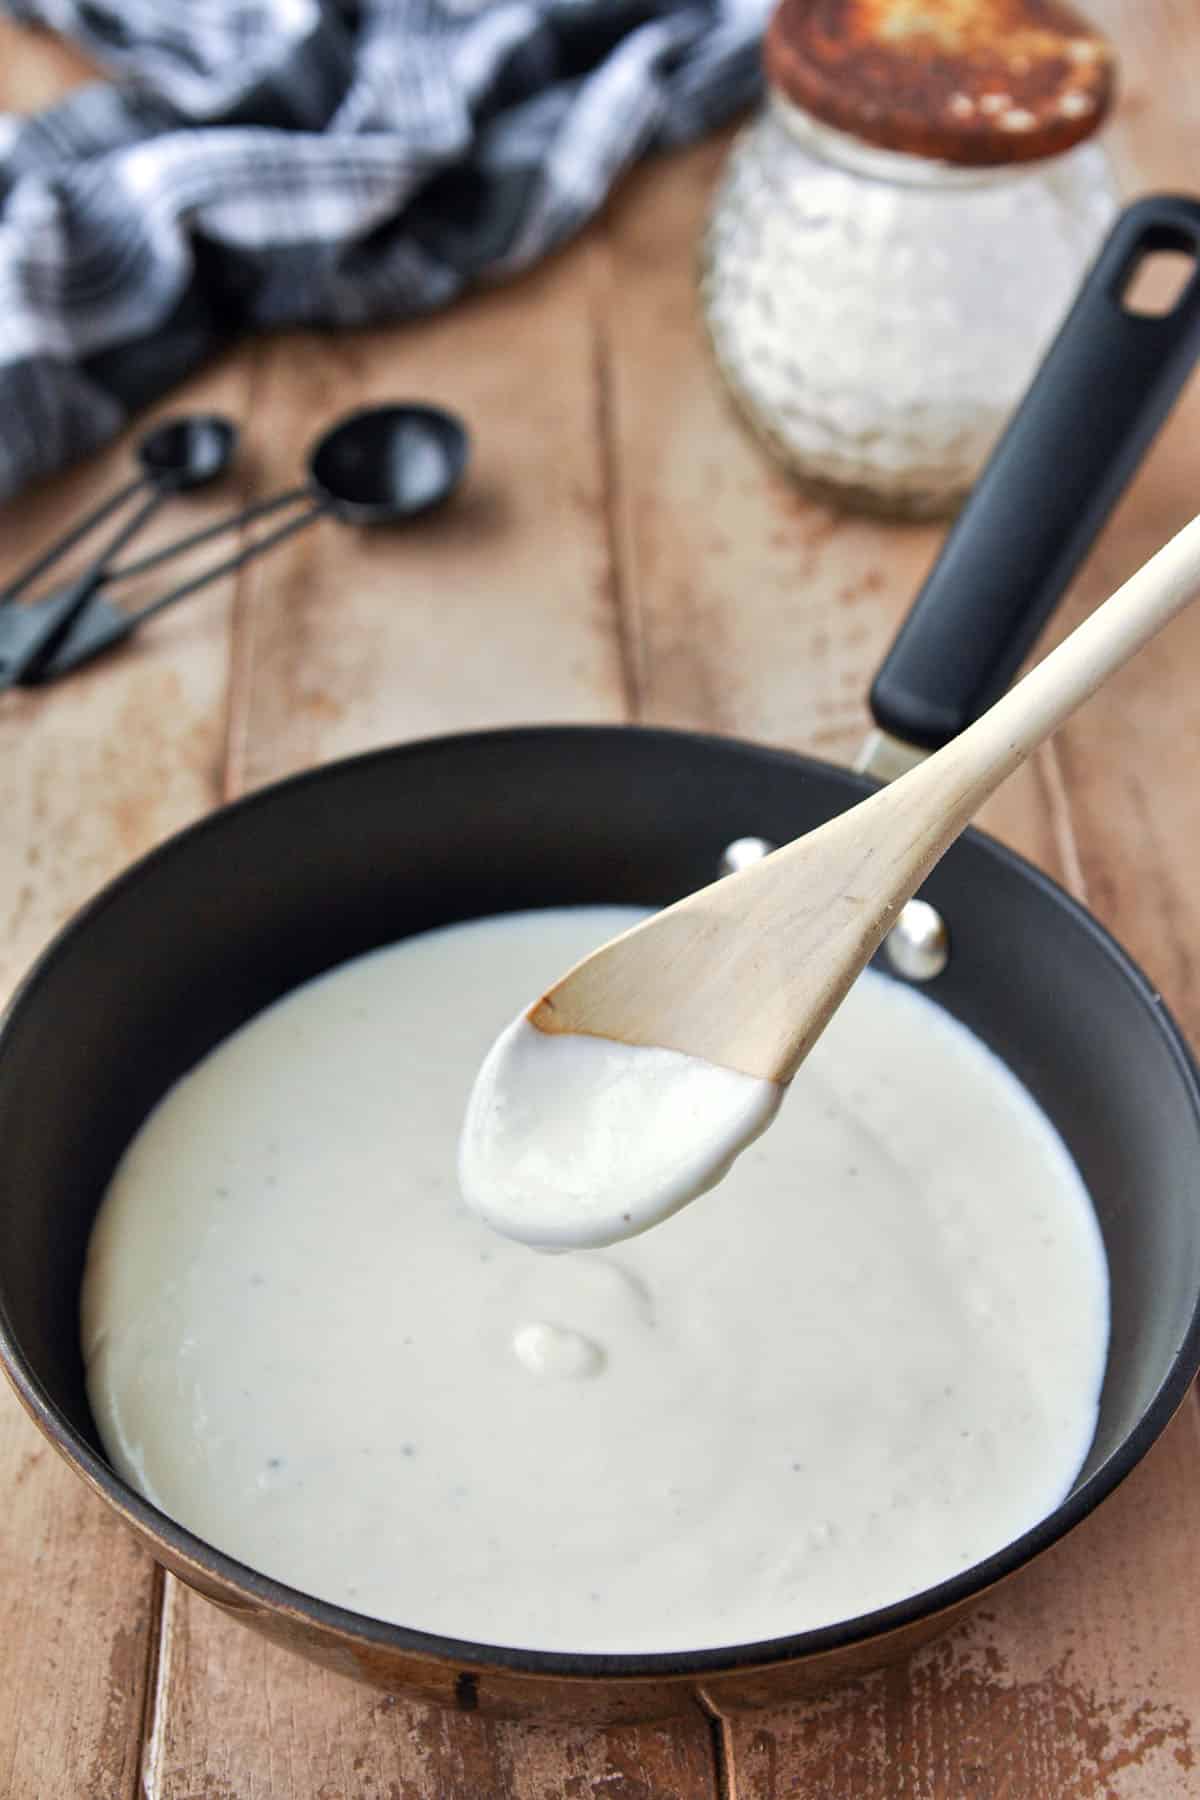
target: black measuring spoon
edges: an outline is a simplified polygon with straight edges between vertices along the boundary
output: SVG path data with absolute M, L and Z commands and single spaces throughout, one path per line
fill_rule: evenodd
M 122 543 L 144 522 L 161 498 L 203 486 L 222 474 L 231 461 L 237 445 L 237 429 L 233 422 L 219 414 L 185 415 L 160 421 L 140 438 L 133 451 L 141 472 L 101 503 L 0 590 L 0 606 L 12 602 L 80 540 L 140 491 L 148 487 L 155 491 L 124 533 Z M 111 543 L 104 554 L 107 560 L 116 552 Z
M 19 678 L 42 683 L 62 676 L 131 635 L 144 621 L 220 577 L 234 571 L 325 515 L 355 526 L 399 523 L 435 509 L 449 497 L 462 478 L 469 452 L 469 434 L 460 419 L 441 408 L 415 404 L 398 404 L 355 411 L 322 434 L 310 453 L 306 484 L 256 503 L 116 573 L 120 577 L 141 572 L 207 540 L 286 506 L 307 502 L 304 510 L 240 551 L 212 565 L 136 611 L 127 613 L 97 593 Z
M 237 428 L 231 420 L 216 414 L 183 416 L 160 422 L 142 437 L 134 451 L 142 472 L 93 510 L 0 591 L 0 689 L 11 685 L 35 665 L 92 597 L 111 570 L 113 560 L 167 498 L 207 485 L 221 475 L 231 463 L 237 444 Z M 23 607 L 13 604 L 30 585 L 57 562 L 62 555 L 127 501 L 148 487 L 151 491 L 82 574 L 53 596 Z

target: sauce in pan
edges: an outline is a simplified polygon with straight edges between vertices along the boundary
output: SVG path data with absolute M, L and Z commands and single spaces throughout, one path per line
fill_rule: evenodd
M 986 1048 L 922 996 L 872 972 L 863 977 L 812 1053 L 775 1124 L 714 1190 L 653 1231 L 612 1249 L 546 1257 L 494 1235 L 459 1200 L 454 1150 L 469 1087 L 500 1026 L 563 968 L 635 920 L 631 909 L 587 908 L 511 916 L 432 932 L 349 964 L 287 997 L 220 1046 L 166 1096 L 125 1153 L 93 1231 L 83 1294 L 83 1336 L 92 1406 L 114 1465 L 163 1510 L 252 1567 L 359 1611 L 453 1636 L 540 1649 L 651 1652 L 762 1640 L 849 1617 L 921 1590 L 996 1551 L 1050 1511 L 1070 1487 L 1091 1441 L 1107 1343 L 1107 1275 L 1095 1216 L 1066 1149 L 1030 1098 Z

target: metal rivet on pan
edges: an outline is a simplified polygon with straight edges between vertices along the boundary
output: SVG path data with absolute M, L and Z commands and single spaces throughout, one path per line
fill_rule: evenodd
M 721 856 L 719 866 L 719 874 L 723 876 L 735 873 L 763 859 L 774 851 L 777 846 L 765 838 L 749 836 L 735 840 L 726 847 Z
M 932 905 L 920 899 L 913 899 L 904 906 L 896 923 L 885 940 L 885 952 L 894 972 L 906 979 L 916 982 L 929 981 L 941 974 L 948 964 L 950 953 L 949 933 L 942 917 Z

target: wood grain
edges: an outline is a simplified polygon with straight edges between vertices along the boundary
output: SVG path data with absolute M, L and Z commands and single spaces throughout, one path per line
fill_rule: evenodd
M 834 1691 L 815 1703 L 725 1721 L 729 1800 L 933 1800 L 1182 1800 L 1200 1790 L 1200 1674 L 1193 1612 L 1177 1602 L 1195 1592 L 1195 1476 L 1200 1440 L 1195 1411 L 1189 1406 L 1118 1493 L 1059 1547 L 990 1595 L 962 1627 L 897 1667 Z
M 73 89 L 96 77 L 96 69 L 69 41 L 43 29 L 17 27 L 8 19 L 0 19 L 0 109 L 20 115 L 30 115 L 52 105 Z
M 597 251 L 586 241 L 521 283 L 417 325 L 332 337 L 285 335 L 267 346 L 251 446 L 266 483 L 294 482 L 307 445 L 335 418 L 354 407 L 401 399 L 425 399 L 459 412 L 475 432 L 465 488 L 441 512 L 413 526 L 365 530 L 325 521 L 247 572 L 240 605 L 230 790 L 235 792 L 322 760 L 393 740 L 530 720 L 616 720 L 625 712 L 622 642 L 611 602 L 604 464 L 597 432 L 597 387 L 593 343 Z
M 10 692 L 0 702 L 0 807 L 6 822 L 6 879 L 0 890 L 0 979 L 9 986 L 51 933 L 95 889 L 161 838 L 210 808 L 221 793 L 226 746 L 226 699 L 232 583 L 226 580 L 148 625 L 122 650 L 79 671 L 69 682 Z M 4 569 L 15 570 L 82 512 L 128 479 L 132 442 L 153 414 L 103 456 L 4 508 Z M 244 476 L 235 471 L 218 485 L 164 507 L 129 550 L 140 555 L 237 507 L 246 491 Z M 178 389 L 159 415 L 203 408 L 242 417 L 249 409 L 253 378 L 253 356 L 247 352 Z M 121 604 L 135 605 L 177 577 L 182 580 L 211 562 L 214 551 L 199 549 L 121 589 Z M 99 546 L 99 533 L 61 566 L 68 573 Z
M 1054 1553 L 997 1592 L 967 1625 L 902 1668 L 834 1695 L 820 1707 L 726 1722 L 723 1751 L 729 1800 L 807 1800 L 848 1794 L 859 1800 L 1058 1797 L 1068 1800 L 1181 1800 L 1200 1791 L 1200 1584 L 1196 1579 L 1196 1494 L 1200 1489 L 1200 1426 L 1194 1392 L 1164 1442 L 1098 1515 Z M 1191 677 L 1200 657 L 1200 618 L 1184 617 L 1091 702 L 1033 764 L 1031 783 L 1002 790 L 1004 811 L 987 822 L 1084 896 L 1156 978 L 1195 1040 L 1200 1030 L 1196 946 L 1200 941 L 1200 861 L 1194 829 L 1194 783 L 1174 773 L 1194 761 L 1200 711 Z M 1194 102 L 1196 14 L 1181 4 L 1132 6 L 1113 0 L 1091 9 L 1118 41 L 1127 75 L 1113 138 L 1126 191 L 1194 186 L 1200 125 Z M 1047 641 L 1064 634 L 1193 514 L 1200 487 L 1199 392 L 1195 381 L 1068 598 Z M 881 611 L 899 598 L 884 584 Z
M 524 719 L 646 719 L 755 736 L 848 761 L 865 729 L 865 685 L 936 549 L 937 531 L 853 521 L 797 496 L 732 418 L 708 361 L 696 319 L 692 274 L 696 239 L 725 138 L 640 170 L 599 227 L 533 277 L 420 325 L 341 337 L 290 333 L 241 352 L 170 400 L 225 407 L 243 419 L 254 491 L 295 480 L 306 442 L 337 412 L 372 399 L 418 394 L 461 408 L 478 432 L 471 480 L 454 507 L 401 541 L 324 524 L 272 559 L 162 619 L 127 652 L 57 690 L 0 701 L 1 982 L 7 987 L 65 915 L 129 858 L 221 797 L 332 756 L 409 735 Z M 308 1669 L 169 1582 L 158 1621 L 158 1578 L 4 1396 L 0 1399 L 0 1572 L 7 1608 L 0 1648 L 0 1796 L 147 1796 L 159 1800 L 744 1800 L 1181 1800 L 1200 1791 L 1200 1583 L 1197 1579 L 1200 1419 L 1194 1401 L 1122 1491 L 1060 1549 L 994 1594 L 966 1627 L 904 1666 L 808 1706 L 723 1720 L 714 1746 L 702 1726 L 597 1731 L 500 1726 L 435 1713 Z M 1200 1036 L 1194 787 L 1200 621 L 1179 622 L 994 800 L 987 823 L 1088 898 L 1152 972 L 1195 1036 Z M 1200 122 L 1193 97 L 1200 28 L 1191 0 L 1089 0 L 1119 46 L 1127 75 L 1114 133 L 1127 189 L 1194 186 Z M 1056 629 L 1066 629 L 1184 520 L 1200 490 L 1195 388 L 1075 588 Z M 16 566 L 76 508 L 118 482 L 124 446 L 3 511 L 3 568 Z M 0 99 L 39 106 L 80 75 L 80 63 L 46 36 L 0 25 Z
M 0 1636 L 0 1793 L 14 1797 L 85 1793 L 112 1800 L 134 1793 L 157 1581 L 149 1561 L 46 1446 L 6 1386 L 0 1392 L 0 1487 L 6 1499 L 0 1529 L 0 1588 L 5 1598 L 5 1630 Z M 4 818 L 0 985 L 5 993 L 48 934 L 99 879 L 126 860 L 119 806 L 102 817 L 87 803 L 97 796 L 74 786 L 83 732 L 59 733 L 59 744 L 37 727 L 49 698 L 17 695 L 0 704 L 0 803 Z M 86 75 L 84 64 L 49 35 L 22 32 L 0 24 L 0 105 L 20 112 L 40 107 Z M 3 568 L 11 571 L 45 542 L 67 506 L 79 507 L 111 481 L 111 470 L 94 467 L 53 486 L 23 506 L 3 508 Z
M 0 1396 L 0 1489 L 5 1497 L 0 1535 L 0 1590 L 4 1597 L 4 1629 L 0 1637 L 0 1794 L 19 1800 L 86 1794 L 100 1800 L 123 1800 L 134 1792 L 144 1709 L 147 1667 L 155 1621 L 153 1601 L 156 1578 L 149 1561 L 122 1526 L 97 1503 L 26 1418 L 6 1384 Z
M 1090 902 L 1158 983 L 1195 1043 L 1200 1040 L 1200 859 L 1192 781 L 1172 778 L 1175 770 L 1193 766 L 1200 743 L 1200 693 L 1193 675 L 1200 666 L 1200 617 L 1183 617 L 1059 735 L 1059 754 L 1081 849 L 1081 867 Z M 1125 88 L 1113 131 L 1113 149 L 1126 186 L 1132 191 L 1196 188 L 1200 154 L 1200 119 L 1195 86 L 1196 9 L 1180 0 L 1134 9 L 1108 1 L 1093 9 L 1120 37 Z M 1191 515 L 1200 491 L 1200 378 L 1194 377 L 1135 486 L 1122 504 L 1058 622 L 1065 631 Z
M 155 1800 L 450 1800 L 582 1800 L 591 1794 L 613 1800 L 717 1800 L 709 1737 L 704 1727 L 631 1726 L 604 1729 L 498 1724 L 409 1702 L 316 1669 L 250 1634 L 169 1580 L 158 1705 L 148 1740 L 144 1776 L 146 1793 Z

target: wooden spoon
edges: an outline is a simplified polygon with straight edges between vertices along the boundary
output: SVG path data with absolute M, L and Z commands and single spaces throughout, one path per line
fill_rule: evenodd
M 688 897 L 606 944 L 571 970 L 497 1040 L 479 1072 L 468 1103 L 459 1155 L 460 1189 L 468 1205 L 497 1230 L 539 1248 L 603 1246 L 651 1227 L 719 1181 L 742 1150 L 770 1124 L 787 1084 L 910 897 L 986 798 L 1048 734 L 1200 591 L 1200 522 L 1197 518 L 989 711 L 937 754 L 850 810 L 765 859 Z
M 581 1034 L 673 1050 L 776 1083 L 787 1084 L 908 900 L 985 800 L 1048 735 L 1200 592 L 1200 522 L 1194 519 L 990 710 L 938 753 L 845 813 L 745 869 L 692 894 L 603 946 L 571 970 L 528 1011 L 528 1020 L 544 1034 Z

